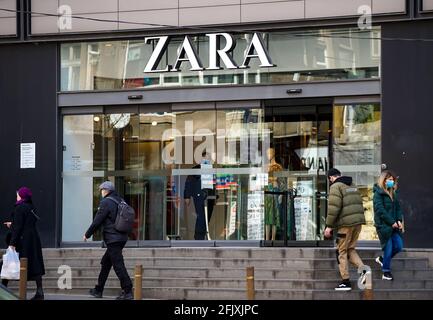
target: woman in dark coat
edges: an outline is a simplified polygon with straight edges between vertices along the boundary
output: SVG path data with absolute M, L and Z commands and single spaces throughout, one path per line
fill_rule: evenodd
M 45 273 L 40 237 L 36 227 L 36 223 L 39 218 L 36 214 L 32 201 L 32 193 L 30 189 L 26 187 L 22 187 L 17 192 L 17 201 L 15 205 L 15 208 L 11 216 L 11 221 L 5 223 L 11 230 L 10 235 L 7 239 L 10 247 L 18 252 L 20 258 L 27 258 L 28 262 L 28 274 L 27 279 L 31 281 L 36 281 L 37 288 L 36 293 L 32 300 L 44 300 L 44 295 L 42 285 L 42 277 Z
M 383 257 L 377 257 L 376 262 L 381 265 L 383 273 L 382 279 L 387 280 L 393 280 L 393 277 L 391 273 L 391 259 L 402 250 L 403 246 L 402 234 L 403 228 L 402 222 L 403 218 L 399 201 L 396 182 L 397 182 L 396 175 L 390 171 L 387 170 L 382 172 L 377 184 L 374 187 L 374 195 L 373 199 L 374 211 L 374 218 L 376 230 L 380 240 L 383 253 Z

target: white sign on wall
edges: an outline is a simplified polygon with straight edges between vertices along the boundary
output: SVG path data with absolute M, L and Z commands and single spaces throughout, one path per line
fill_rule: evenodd
M 35 148 L 35 143 L 21 143 L 20 148 L 20 168 L 22 169 L 35 168 L 35 155 L 36 153 Z
M 71 171 L 80 171 L 82 168 L 82 161 L 80 156 L 79 155 L 77 156 L 72 156 L 71 165 Z

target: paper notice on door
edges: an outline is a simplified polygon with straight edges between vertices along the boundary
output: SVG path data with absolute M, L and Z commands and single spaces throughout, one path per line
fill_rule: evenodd
M 201 189 L 213 189 L 214 187 L 213 178 L 213 174 L 202 174 L 201 177 Z M 204 163 L 201 164 L 201 169 L 212 169 L 212 164 Z
M 22 169 L 35 168 L 35 155 L 36 153 L 35 148 L 35 143 L 21 143 L 20 146 L 20 168 Z
M 264 192 L 256 192 L 248 194 L 248 204 L 247 208 L 248 212 L 247 223 L 247 236 L 248 240 L 263 240 L 264 236 Z

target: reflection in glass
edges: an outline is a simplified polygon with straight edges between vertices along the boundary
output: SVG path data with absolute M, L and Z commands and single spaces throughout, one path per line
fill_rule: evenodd
M 380 166 L 380 106 L 376 104 L 285 106 L 284 102 L 276 105 L 265 103 L 264 107 L 196 110 L 181 110 L 162 112 L 80 115 L 68 115 L 63 117 L 63 241 L 82 241 L 82 235 L 94 217 L 100 200 L 98 185 L 107 178 L 114 182 L 117 190 L 136 211 L 135 229 L 129 236 L 131 241 L 176 239 L 247 240 L 284 240 L 286 230 L 288 240 L 321 240 L 327 208 L 326 196 L 327 186 L 326 172 L 331 165 L 351 176 L 362 191 L 368 224 L 363 230 L 362 239 L 375 239 L 372 215 L 371 190 Z M 297 189 L 297 198 L 289 199 L 285 193 Z M 94 235 L 93 240 L 101 240 L 100 233 Z
M 334 166 L 345 174 L 350 176 L 354 179 L 354 183 L 359 186 L 362 193 L 367 224 L 363 228 L 359 238 L 362 240 L 376 240 L 377 236 L 375 231 L 373 217 L 373 205 L 372 201 L 373 193 L 372 189 L 377 177 L 380 172 L 381 156 L 381 113 L 379 104 L 349 104 L 347 105 L 334 105 L 334 111 L 333 148 L 334 162 Z
M 323 29 L 311 31 L 287 31 L 262 33 L 265 46 L 276 67 L 270 68 L 260 68 L 257 59 L 252 59 L 248 69 L 189 71 L 191 66 L 188 61 L 182 63 L 181 72 L 149 73 L 144 74 L 143 71 L 156 45 L 157 39 L 145 45 L 143 40 L 131 40 L 85 43 L 66 43 L 61 45 L 61 91 L 168 87 L 177 86 L 239 85 L 252 84 L 268 84 L 302 82 L 329 80 L 364 79 L 379 78 L 380 52 L 380 27 L 375 27 L 371 30 L 345 29 Z M 163 69 L 168 65 L 173 65 L 177 58 L 179 46 L 183 42 L 183 37 L 172 37 L 166 51 L 163 55 L 157 70 Z M 238 65 L 242 65 L 245 51 L 251 40 L 253 34 L 232 34 L 237 43 L 231 55 Z M 209 38 L 205 36 L 190 36 L 205 69 L 209 63 Z M 225 39 L 221 38 L 220 48 L 225 47 Z

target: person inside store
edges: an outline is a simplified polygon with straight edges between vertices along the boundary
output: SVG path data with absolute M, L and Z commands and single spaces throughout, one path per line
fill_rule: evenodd
M 284 170 L 281 164 L 277 163 L 275 156 L 275 149 L 270 147 L 267 151 L 268 165 L 267 164 L 268 180 L 268 184 L 265 188 L 265 197 L 264 201 L 265 217 L 265 240 L 275 240 L 277 230 L 280 226 L 280 219 L 282 208 L 282 195 L 272 194 L 271 192 L 280 192 L 285 190 L 284 180 L 282 177 L 278 177 L 274 176 L 274 173 Z M 269 192 L 267 195 L 266 192 Z
M 196 214 L 196 219 L 194 235 L 194 240 L 205 240 L 209 230 L 206 229 L 205 207 L 207 204 L 207 225 L 210 222 L 215 204 L 216 193 L 214 187 L 209 189 L 209 186 L 202 186 L 202 175 L 188 175 L 185 184 L 183 197 L 185 202 L 185 207 L 187 211 L 193 198 Z M 199 164 L 197 164 L 191 169 L 200 169 L 204 165 L 208 165 L 212 163 L 211 155 L 204 150 L 202 153 L 202 158 Z
M 397 183 L 397 177 L 392 171 L 384 170 L 381 174 L 376 185 L 373 187 L 374 194 L 373 198 L 374 216 L 374 220 L 376 229 L 381 245 L 383 252 L 383 256 L 376 257 L 376 261 L 382 268 L 383 273 L 382 278 L 384 280 L 394 280 L 393 276 L 391 272 L 391 260 L 396 254 L 402 251 L 403 245 L 402 235 L 404 230 L 403 225 L 403 217 L 398 194 Z
M 117 298 L 117 300 L 133 300 L 132 288 L 133 286 L 125 266 L 122 251 L 126 244 L 128 239 L 128 234 L 117 230 L 115 226 L 116 217 L 118 210 L 118 204 L 110 198 L 114 198 L 118 203 L 123 200 L 115 190 L 114 184 L 110 181 L 105 181 L 98 187 L 101 193 L 102 199 L 100 203 L 94 220 L 83 237 L 83 241 L 87 241 L 102 225 L 103 229 L 103 239 L 107 249 L 101 260 L 101 268 L 97 284 L 94 288 L 89 290 L 90 295 L 97 298 L 102 298 L 105 284 L 112 267 L 120 281 L 122 292 Z
M 9 230 L 6 237 L 6 242 L 9 248 L 17 252 L 20 258 L 27 258 L 28 269 L 27 270 L 27 281 L 36 281 L 36 293 L 30 300 L 44 300 L 44 295 L 42 283 L 42 277 L 45 273 L 41 241 L 36 225 L 40 217 L 36 214 L 36 210 L 32 200 L 32 190 L 26 187 L 20 187 L 16 193 L 16 201 L 14 210 L 8 220 L 4 224 Z M 7 287 L 8 283 L 8 279 L 2 279 L 2 284 Z

